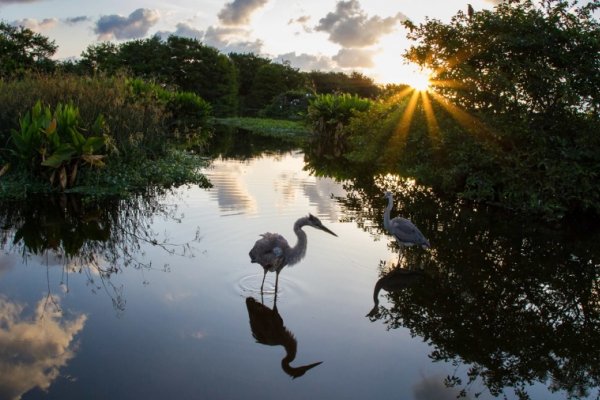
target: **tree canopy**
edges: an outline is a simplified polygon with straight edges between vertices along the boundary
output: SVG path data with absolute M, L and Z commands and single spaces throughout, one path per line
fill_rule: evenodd
M 4 22 L 0 21 L 0 78 L 8 78 L 29 70 L 45 72 L 52 70 L 54 66 L 54 62 L 51 59 L 58 47 L 55 43 L 44 36 L 36 33 L 25 27 L 15 27 Z

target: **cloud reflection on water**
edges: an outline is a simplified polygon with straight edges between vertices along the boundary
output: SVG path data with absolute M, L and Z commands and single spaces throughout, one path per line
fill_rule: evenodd
M 26 306 L 8 299 L 0 294 L 0 399 L 19 399 L 23 394 L 36 387 L 46 391 L 59 375 L 60 369 L 64 367 L 75 355 L 77 348 L 75 337 L 83 328 L 87 319 L 86 315 L 82 314 L 76 315 L 70 320 L 64 319 L 61 311 L 56 306 L 59 300 L 55 298 L 49 299 L 45 298 L 40 300 L 36 306 L 32 317 L 25 314 Z M 54 304 L 49 306 L 48 299 Z
M 312 176 L 306 171 L 302 170 L 304 163 L 302 152 L 284 154 L 276 159 L 259 157 L 235 164 L 219 159 L 213 161 L 212 168 L 205 172 L 214 186 L 211 197 L 217 201 L 222 213 L 241 212 L 248 214 L 259 214 L 261 205 L 274 203 L 277 210 L 289 210 L 292 204 L 308 199 L 309 206 L 316 208 L 315 214 L 327 217 L 331 220 L 337 220 L 339 212 L 336 203 L 331 200 L 332 195 L 337 197 L 345 195 L 345 191 L 333 179 Z

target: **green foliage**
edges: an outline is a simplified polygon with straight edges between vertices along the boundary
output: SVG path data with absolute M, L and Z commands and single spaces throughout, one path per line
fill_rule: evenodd
M 355 95 L 345 94 L 337 95 L 326 94 L 316 96 L 309 104 L 307 116 L 312 128 L 316 141 L 323 151 L 332 151 L 337 157 L 346 149 L 346 135 L 344 127 L 356 113 L 367 111 L 372 106 L 373 102 L 368 99 L 361 98 Z
M 139 79 L 132 79 L 121 76 L 109 77 L 98 75 L 93 78 L 59 74 L 27 78 L 17 81 L 0 82 L 0 143 L 6 143 L 10 134 L 10 129 L 18 128 L 18 119 L 31 109 L 38 100 L 52 107 L 59 103 L 71 103 L 78 107 L 81 126 L 85 131 L 91 131 L 98 115 L 103 114 L 111 140 L 117 151 L 113 156 L 132 159 L 143 157 L 156 157 L 164 153 L 168 140 L 181 133 L 204 141 L 210 136 L 209 123 L 210 107 L 206 102 L 194 95 L 174 92 L 157 85 L 147 83 Z
M 342 72 L 332 72 L 312 71 L 306 74 L 308 80 L 315 93 L 320 94 L 328 94 L 347 93 L 356 95 L 360 97 L 375 99 L 379 94 L 381 90 L 379 86 L 374 83 L 374 80 L 358 72 L 353 72 L 349 75 Z
M 6 79 L 21 76 L 28 71 L 41 72 L 53 71 L 55 63 L 51 58 L 57 50 L 55 43 L 42 35 L 35 33 L 29 29 L 22 27 L 14 27 L 4 22 L 0 21 L 0 78 Z
M 89 46 L 83 54 L 80 62 L 89 73 L 104 72 L 112 76 L 120 71 L 147 80 L 154 81 L 181 91 L 194 93 L 210 103 L 216 116 L 233 115 L 237 110 L 237 71 L 232 61 L 216 49 L 205 45 L 194 39 L 171 36 L 165 42 L 156 36 L 151 38 L 126 42 L 119 45 L 104 43 Z
M 98 116 L 93 126 L 93 135 L 84 136 L 81 131 L 78 110 L 71 104 L 64 105 L 59 103 L 53 113 L 49 107 L 45 107 L 38 101 L 30 111 L 20 121 L 20 130 L 12 130 L 11 136 L 13 147 L 9 149 L 18 165 L 23 164 L 30 173 L 46 175 L 50 168 L 50 183 L 58 185 L 63 191 L 75 183 L 79 166 L 84 163 L 94 166 L 104 166 L 103 159 L 106 154 L 99 154 L 106 148 L 108 138 L 104 134 L 105 127 L 103 116 Z
M 276 96 L 304 86 L 304 80 L 302 74 L 296 69 L 287 64 L 270 63 L 260 66 L 257 70 L 252 84 L 252 88 L 247 98 L 247 111 L 253 114 L 269 105 L 273 101 Z
M 147 97 L 156 99 L 157 102 L 165 106 L 165 110 L 170 114 L 166 123 L 171 133 L 176 137 L 187 136 L 199 136 L 204 129 L 207 133 L 212 115 L 212 108 L 210 104 L 195 93 L 168 90 L 159 85 L 147 82 L 139 78 L 128 79 L 128 83 L 135 99 Z
M 590 54 L 600 54 L 600 26 L 590 13 L 600 6 L 597 0 L 581 7 L 559 0 L 550 0 L 536 4 L 532 1 L 502 2 L 492 11 L 476 12 L 471 18 L 460 12 L 447 24 L 431 19 L 417 27 L 411 24 L 409 37 L 418 43 L 405 53 L 408 59 L 436 72 L 435 81 L 439 82 L 432 95 L 406 98 L 398 102 L 393 95 L 379 107 L 357 115 L 342 131 L 350 138 L 351 148 L 346 157 L 350 160 L 376 166 L 380 172 L 397 172 L 415 177 L 439 191 L 453 194 L 470 200 L 489 203 L 551 219 L 559 219 L 572 214 L 600 214 L 600 186 L 592 184 L 600 175 L 600 66 Z
M 102 171 L 96 170 L 87 170 L 82 175 L 78 186 L 71 189 L 69 193 L 79 193 L 96 197 L 117 196 L 124 197 L 138 193 L 147 193 L 158 189 L 162 190 L 185 185 L 197 185 L 201 187 L 211 187 L 210 181 L 200 172 L 201 168 L 206 166 L 206 159 L 180 150 L 170 149 L 159 158 L 155 159 L 142 158 L 134 160 L 113 159 Z
M 274 97 L 269 104 L 260 111 L 258 115 L 272 118 L 301 119 L 305 119 L 309 102 L 313 95 L 304 90 L 289 90 L 291 91 L 284 92 Z
M 230 118 L 218 119 L 217 123 L 221 125 L 238 128 L 243 130 L 250 131 L 258 135 L 272 137 L 301 144 L 308 136 L 310 132 L 303 122 L 299 121 L 282 120 L 278 119 L 239 117 L 237 118 Z

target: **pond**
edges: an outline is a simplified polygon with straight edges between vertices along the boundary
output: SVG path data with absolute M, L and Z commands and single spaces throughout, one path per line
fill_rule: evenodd
M 416 399 L 530 398 L 534 399 L 599 398 L 600 256 L 597 231 L 538 225 L 490 210 L 444 200 L 410 180 L 395 176 L 357 177 L 341 181 L 328 176 L 316 166 L 318 160 L 298 148 L 231 132 L 213 146 L 215 157 L 206 171 L 213 188 L 183 187 L 167 192 L 151 192 L 128 201 L 118 200 L 96 203 L 71 197 L 44 197 L 18 204 L 1 204 L 2 248 L 0 260 L 0 399 L 232 399 L 383 398 Z M 310 212 L 338 237 L 305 226 L 308 241 L 306 256 L 297 264 L 284 268 L 279 277 L 277 297 L 274 291 L 275 273 L 269 273 L 261 294 L 262 267 L 250 262 L 249 251 L 263 232 L 278 232 L 294 245 L 293 223 Z M 410 218 L 431 241 L 431 249 L 408 247 L 400 254 L 397 243 L 383 229 L 382 218 L 386 203 L 382 193 L 389 188 L 397 199 L 392 214 Z

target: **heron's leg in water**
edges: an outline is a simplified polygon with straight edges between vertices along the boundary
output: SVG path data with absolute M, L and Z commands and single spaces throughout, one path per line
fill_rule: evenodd
M 261 293 L 262 295 L 264 285 L 265 277 L 266 279 L 267 269 L 264 269 L 264 273 L 263 278 L 261 285 Z
M 281 270 L 277 270 L 276 273 L 276 277 L 275 292 L 275 296 L 277 295 L 278 289 L 278 279 L 280 271 Z

